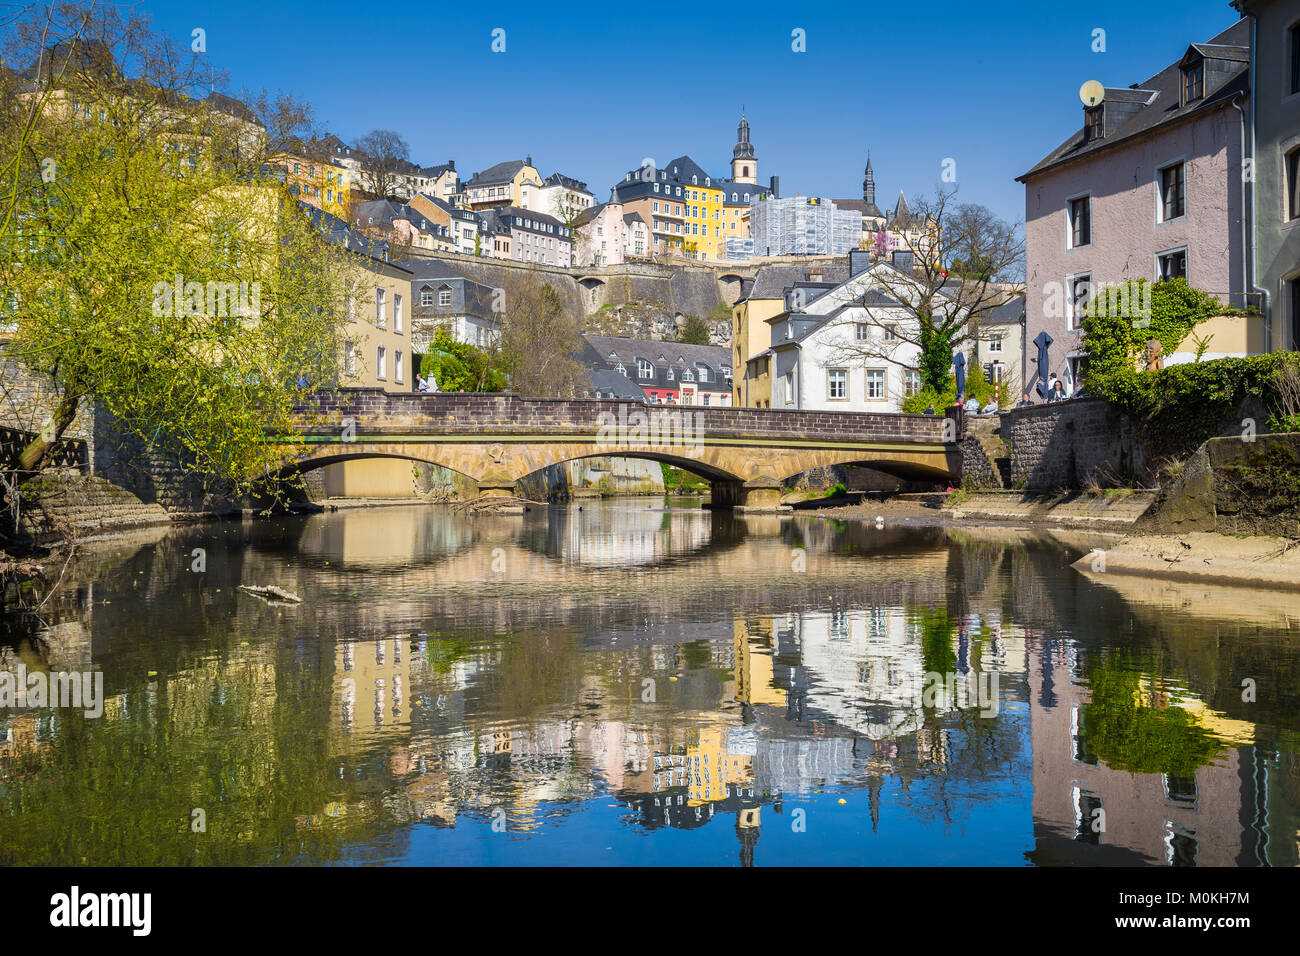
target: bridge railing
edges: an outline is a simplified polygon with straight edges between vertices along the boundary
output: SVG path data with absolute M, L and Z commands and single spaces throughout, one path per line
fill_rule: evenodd
M 855 441 L 869 440 L 935 444 L 956 437 L 944 417 L 886 412 L 758 409 L 729 406 L 652 405 L 624 400 L 524 398 L 512 393 L 390 393 L 377 388 L 357 388 L 317 393 L 313 401 L 299 408 L 305 421 L 324 419 L 328 424 L 305 427 L 311 431 L 327 431 L 345 418 L 351 418 L 358 430 L 473 433 L 515 433 L 522 431 L 587 433 L 611 422 L 621 428 L 636 422 L 635 416 L 681 416 L 696 433 L 715 436 L 802 438 Z M 965 420 L 957 410 L 958 436 Z

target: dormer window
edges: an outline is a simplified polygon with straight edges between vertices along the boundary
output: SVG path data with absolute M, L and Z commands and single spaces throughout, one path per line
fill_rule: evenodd
M 1085 109 L 1085 140 L 1090 141 L 1104 138 L 1104 104 L 1095 106 Z
M 1204 94 L 1204 59 L 1198 59 L 1184 66 L 1182 73 L 1182 106 L 1202 98 Z
M 644 359 L 637 359 L 638 369 L 638 378 L 647 379 L 653 378 L 653 368 L 650 362 Z

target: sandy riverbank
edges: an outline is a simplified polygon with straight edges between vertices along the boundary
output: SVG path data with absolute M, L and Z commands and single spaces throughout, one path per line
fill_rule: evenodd
M 1124 538 L 1113 546 L 1083 557 L 1072 566 L 1097 580 L 1113 575 L 1146 576 L 1207 583 L 1235 584 L 1300 591 L 1300 542 L 1285 538 L 1261 536 L 1230 536 L 1213 533 L 1193 533 L 1184 535 L 1140 535 Z

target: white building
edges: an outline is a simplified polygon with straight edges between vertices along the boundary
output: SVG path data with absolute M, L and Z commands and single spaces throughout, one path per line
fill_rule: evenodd
M 921 389 L 916 317 L 905 302 L 920 292 L 907 264 L 896 270 L 890 263 L 880 262 L 868 269 L 864 268 L 827 292 L 794 287 L 786 292 L 786 311 L 766 320 L 772 328 L 771 349 L 751 359 L 751 363 L 770 361 L 771 408 L 866 412 L 899 412 L 903 399 Z

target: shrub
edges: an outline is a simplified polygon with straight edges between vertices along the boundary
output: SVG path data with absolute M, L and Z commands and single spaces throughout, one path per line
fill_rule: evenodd
M 956 382 L 955 375 L 949 373 L 945 390 L 941 393 L 931 388 L 927 387 L 904 399 L 900 405 L 902 412 L 916 414 L 922 413 L 933 402 L 937 413 L 954 404 L 956 400 Z M 983 406 L 993 396 L 994 386 L 985 379 L 983 367 L 977 364 L 970 369 L 966 383 L 966 398 L 973 397 L 977 398 Z

